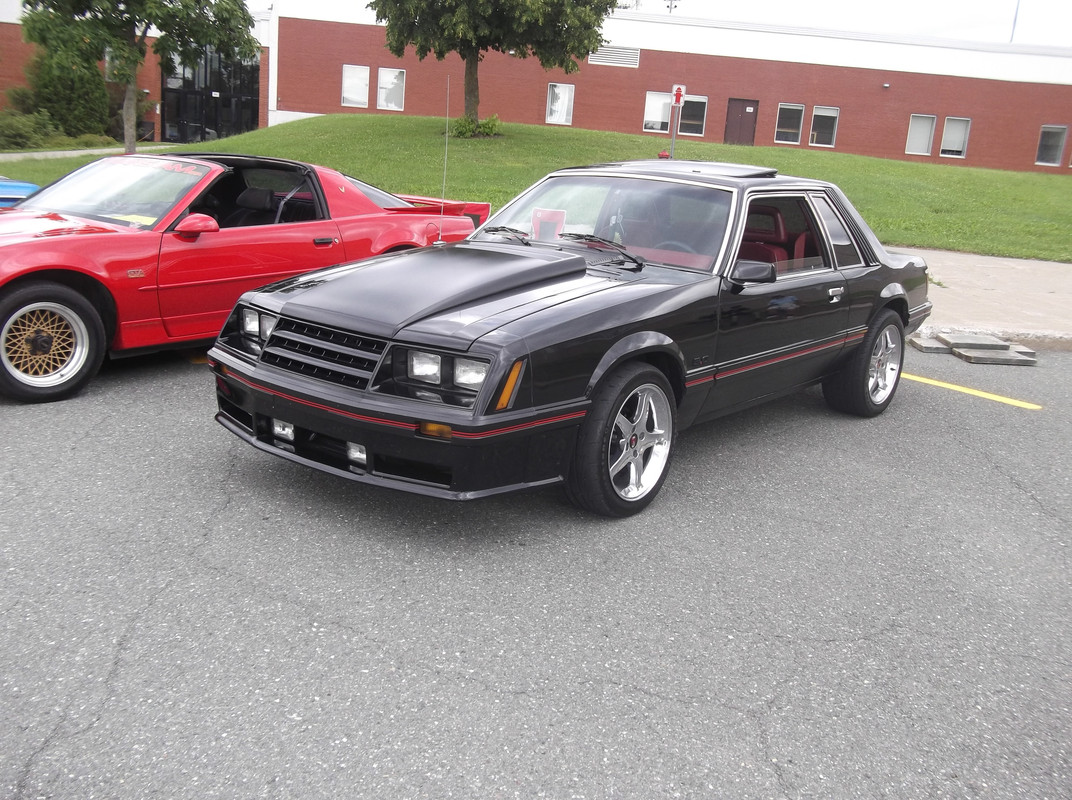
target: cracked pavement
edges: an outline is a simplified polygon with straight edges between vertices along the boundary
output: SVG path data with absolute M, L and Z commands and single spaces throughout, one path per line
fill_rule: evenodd
M 208 369 L 167 354 L 112 363 L 84 395 L 59 405 L 19 406 L 0 401 L 0 609 L 0 798 L 548 798 L 1066 797 L 1072 781 L 1072 654 L 1069 546 L 1072 516 L 1069 471 L 1072 353 L 1049 351 L 1031 371 L 982 366 L 908 350 L 905 371 L 1037 402 L 1042 411 L 1026 411 L 904 380 L 887 414 L 862 421 L 829 412 L 814 389 L 681 434 L 669 480 L 649 512 L 627 520 L 601 520 L 574 510 L 553 490 L 459 505 L 350 484 L 253 451 L 216 425 Z

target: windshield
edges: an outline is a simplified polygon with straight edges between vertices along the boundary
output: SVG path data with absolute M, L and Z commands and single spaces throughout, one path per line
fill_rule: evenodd
M 21 204 L 20 209 L 75 215 L 140 228 L 151 228 L 164 216 L 211 170 L 208 166 L 186 162 L 152 158 L 111 157 L 96 161 L 66 176 Z
M 535 186 L 496 214 L 474 235 L 478 238 L 523 237 L 527 240 L 554 242 L 564 245 L 578 245 L 578 236 L 598 237 L 625 248 L 643 260 L 696 269 L 710 270 L 722 247 L 728 226 L 731 193 L 725 190 L 665 180 L 578 174 L 551 177 Z M 597 246 L 598 242 L 586 241 L 581 246 Z

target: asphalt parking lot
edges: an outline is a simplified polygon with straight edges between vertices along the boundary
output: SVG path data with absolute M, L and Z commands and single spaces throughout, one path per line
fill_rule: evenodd
M 212 422 L 214 400 L 208 368 L 170 354 L 111 363 L 82 396 L 60 404 L 24 407 L 0 400 L 3 514 L 0 520 L 0 798 L 255 798 L 1069 797 L 1072 775 L 1069 421 L 1072 417 L 1072 352 L 1043 352 L 1037 367 L 985 367 L 908 349 L 906 373 L 993 394 L 990 399 L 908 379 L 886 415 L 866 421 L 831 413 L 814 390 L 682 434 L 671 475 L 655 505 L 637 517 L 615 522 L 578 513 L 554 490 L 457 505 L 353 484 L 253 451 Z M 1027 410 L 1000 397 L 1042 406 Z

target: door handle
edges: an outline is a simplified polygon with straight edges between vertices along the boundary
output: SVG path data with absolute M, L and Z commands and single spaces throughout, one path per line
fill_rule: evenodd
M 317 237 L 319 238 L 314 238 L 313 242 L 315 246 L 329 245 L 334 244 L 336 240 L 332 237 Z
M 836 287 L 828 290 L 828 293 L 830 297 L 830 302 L 831 304 L 840 302 L 841 298 L 844 293 L 844 287 Z

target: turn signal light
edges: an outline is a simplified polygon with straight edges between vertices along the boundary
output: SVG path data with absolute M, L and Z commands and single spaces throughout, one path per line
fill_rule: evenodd
M 520 380 L 524 364 L 523 360 L 517 360 L 514 363 L 508 375 L 502 391 L 495 406 L 496 411 L 507 409 L 512 405 Z
M 452 430 L 450 426 L 445 424 L 429 422 L 419 422 L 419 432 L 423 435 L 437 438 L 448 439 L 452 438 Z

